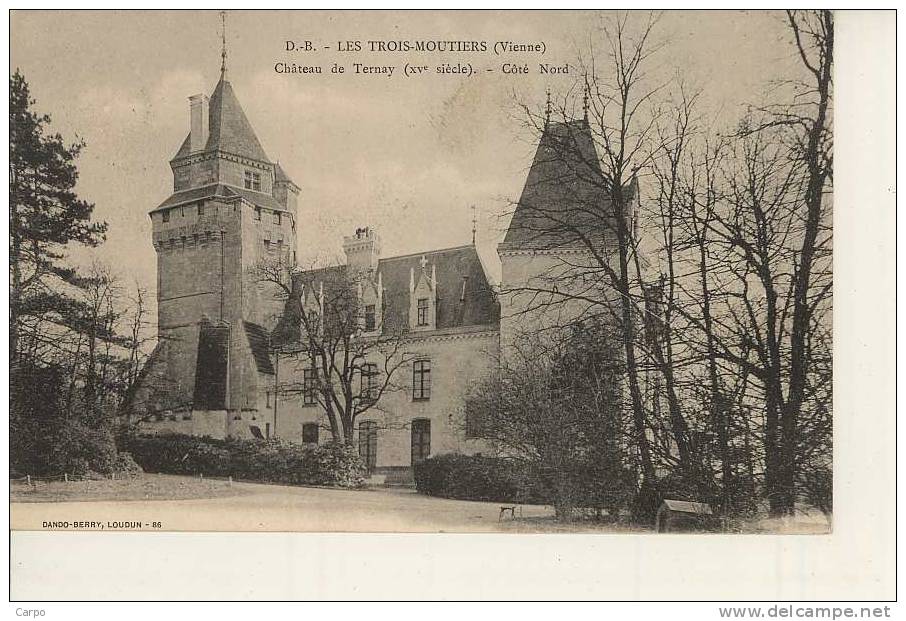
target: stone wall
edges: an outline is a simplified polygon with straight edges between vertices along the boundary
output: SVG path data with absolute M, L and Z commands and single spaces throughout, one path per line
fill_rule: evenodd
M 499 332 L 492 325 L 482 329 L 467 331 L 453 331 L 422 334 L 407 343 L 406 350 L 418 358 L 431 360 L 431 395 L 429 400 L 417 401 L 412 399 L 412 364 L 406 364 L 397 371 L 393 379 L 404 389 L 385 394 L 376 406 L 362 414 L 357 422 L 374 421 L 378 425 L 377 448 L 377 468 L 411 467 L 411 420 L 422 418 L 431 420 L 431 455 L 454 452 L 471 453 L 488 449 L 482 442 L 465 438 L 464 402 L 471 386 L 488 375 L 497 355 Z M 289 441 L 302 442 L 302 424 L 316 423 L 320 424 L 319 443 L 330 442 L 331 436 L 326 415 L 320 405 L 304 405 L 301 395 L 279 396 L 277 405 L 276 426 L 278 436 Z M 306 365 L 282 356 L 279 371 L 281 384 L 302 385 L 302 368 Z M 273 418 L 273 397 L 269 409 Z

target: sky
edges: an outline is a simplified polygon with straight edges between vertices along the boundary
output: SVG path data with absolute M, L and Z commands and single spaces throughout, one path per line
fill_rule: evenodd
M 570 87 L 578 75 L 539 75 L 537 62 L 561 65 L 602 46 L 601 26 L 611 15 L 603 12 L 332 12 L 230 11 L 227 17 L 228 74 L 237 95 L 266 152 L 301 186 L 298 233 L 301 261 L 331 261 L 341 255 L 342 237 L 368 225 L 382 236 L 384 257 L 470 243 L 474 204 L 479 250 L 494 278 L 500 273 L 495 248 L 505 232 L 508 212 L 522 189 L 537 139 L 526 127 L 516 101 L 542 106 L 547 88 L 556 94 Z M 189 95 L 212 92 L 220 70 L 221 22 L 215 11 L 13 11 L 11 18 L 11 72 L 20 68 L 29 84 L 39 112 L 52 115 L 52 130 L 88 144 L 79 161 L 79 195 L 96 204 L 95 217 L 109 222 L 108 239 L 100 248 L 71 255 L 77 264 L 95 258 L 110 264 L 122 276 L 154 291 L 156 267 L 148 213 L 172 192 L 169 163 L 189 129 Z M 789 35 L 778 13 L 732 11 L 663 13 L 653 34 L 664 46 L 649 62 L 650 79 L 661 81 L 677 76 L 702 93 L 702 110 L 717 124 L 732 124 L 747 103 L 761 102 L 767 84 L 795 65 Z M 403 40 L 544 41 L 545 54 L 378 54 L 338 52 L 338 41 Z M 431 74 L 415 77 L 351 74 L 353 62 L 400 65 L 407 61 L 431 65 Z M 480 69 L 474 77 L 434 75 L 435 64 L 466 60 Z M 273 70 L 277 61 L 323 66 L 322 75 L 279 75 Z M 531 75 L 503 75 L 500 64 L 511 60 L 531 65 Z M 331 47 L 314 53 L 287 53 L 287 40 Z M 348 67 L 342 77 L 328 72 L 334 60 Z M 632 14 L 629 25 L 644 23 L 648 14 Z

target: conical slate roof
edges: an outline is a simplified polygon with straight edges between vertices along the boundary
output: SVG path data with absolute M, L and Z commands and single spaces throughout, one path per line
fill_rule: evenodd
M 229 81 L 221 77 L 210 98 L 209 105 L 209 136 L 206 144 L 205 151 L 217 150 L 265 162 L 270 162 L 239 102 Z M 188 134 L 174 159 L 178 159 L 190 154 L 190 137 Z
M 289 183 L 295 186 L 296 184 L 289 177 L 285 171 L 282 167 L 279 162 L 275 164 L 275 182 L 278 183 L 284 182 Z
M 601 169 L 591 130 L 586 120 L 547 123 L 542 135 L 524 187 L 502 245 L 511 247 L 550 248 L 581 244 L 582 237 L 600 228 L 610 204 L 605 177 Z

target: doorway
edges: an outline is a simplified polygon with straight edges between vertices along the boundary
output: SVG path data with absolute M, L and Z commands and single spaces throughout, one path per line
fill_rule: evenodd
M 359 426 L 358 437 L 359 453 L 369 473 L 372 473 L 376 467 L 377 459 L 377 424 L 373 421 L 360 421 Z
M 431 449 L 431 421 L 428 419 L 413 419 L 411 427 L 411 462 L 413 466 L 422 462 L 429 457 Z

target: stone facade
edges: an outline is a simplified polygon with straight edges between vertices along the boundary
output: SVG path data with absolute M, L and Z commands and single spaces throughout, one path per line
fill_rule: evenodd
M 296 218 L 298 187 L 265 155 L 226 77 L 222 76 L 210 98 L 199 94 L 190 98 L 190 132 L 171 163 L 174 193 L 151 212 L 152 240 L 157 256 L 158 344 L 131 395 L 128 412 L 150 430 L 177 430 L 220 437 L 265 435 L 254 423 L 274 374 L 268 351 L 269 333 L 282 313 L 282 304 L 276 303 L 273 287 L 262 286 L 255 274 L 256 267 L 267 262 L 291 265 L 295 258 Z
M 531 213 L 539 203 L 567 211 L 577 200 L 600 200 L 596 190 L 565 180 L 562 166 L 549 161 L 555 142 L 571 131 L 578 132 L 581 149 L 594 149 L 586 123 L 550 124 L 543 137 L 507 236 L 499 248 L 503 282 L 494 286 L 473 245 L 384 258 L 378 233 L 364 228 L 344 238 L 345 264 L 303 272 L 295 269 L 299 187 L 266 155 L 224 74 L 209 98 L 199 94 L 190 98 L 190 131 L 172 162 L 174 193 L 150 213 L 158 271 L 159 342 L 130 397 L 129 412 L 146 432 L 170 431 L 216 437 L 276 437 L 298 443 L 328 442 L 332 437 L 325 410 L 303 389 L 308 366 L 300 320 L 304 313 L 324 313 L 325 292 L 338 274 L 354 289 L 359 310 L 356 338 L 379 340 L 393 334 L 409 358 L 395 373 L 394 386 L 356 420 L 353 438 L 372 470 L 409 479 L 413 462 L 440 453 L 485 451 L 488 447 L 468 436 L 464 406 L 470 387 L 488 375 L 519 331 L 531 331 L 581 315 L 579 306 L 530 312 L 529 297 L 512 292 L 522 287 L 547 286 L 565 262 L 581 260 L 583 249 L 549 236 L 544 221 Z M 260 282 L 260 265 L 283 266 L 284 288 Z

